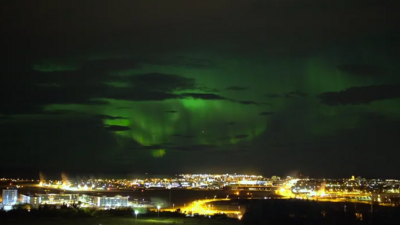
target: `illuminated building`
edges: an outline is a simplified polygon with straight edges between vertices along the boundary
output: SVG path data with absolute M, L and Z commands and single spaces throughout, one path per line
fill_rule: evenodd
M 16 189 L 12 189 L 6 188 L 8 189 L 3 189 L 2 192 L 3 205 L 13 205 L 17 203 L 18 190 Z
M 127 207 L 128 205 L 128 198 L 130 197 L 117 196 L 113 197 L 101 196 L 94 196 L 94 201 L 96 206 L 101 207 L 108 207 L 112 208 L 117 207 Z
M 38 209 L 41 202 L 41 197 L 34 195 L 30 195 L 22 194 L 20 195 L 21 203 L 28 204 L 29 204 L 33 207 L 32 208 Z
M 74 203 L 78 201 L 79 195 L 80 194 L 37 194 L 37 196 L 41 198 L 41 203 L 44 204 L 63 204 Z
M 157 203 L 152 202 L 148 201 L 145 201 L 144 199 L 141 201 L 137 200 L 139 199 L 134 199 L 132 202 L 132 206 L 136 208 L 153 208 L 157 206 Z
M 86 204 L 91 205 L 95 205 L 95 196 L 83 194 L 79 197 L 79 201 Z

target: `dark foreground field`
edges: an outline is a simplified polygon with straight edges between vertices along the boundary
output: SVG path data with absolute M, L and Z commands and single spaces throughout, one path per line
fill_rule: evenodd
M 235 220 L 211 219 L 200 217 L 202 218 L 163 218 L 157 219 L 151 218 L 141 219 L 129 218 L 120 218 L 110 217 L 108 218 L 85 218 L 81 219 L 77 218 L 65 219 L 31 219 L 29 220 L 21 218 L 19 219 L 10 219 L 4 220 L 0 218 L 0 224 L 5 225 L 57 225 L 147 225 L 176 224 L 195 225 L 199 224 L 208 225 L 238 225 L 242 222 Z

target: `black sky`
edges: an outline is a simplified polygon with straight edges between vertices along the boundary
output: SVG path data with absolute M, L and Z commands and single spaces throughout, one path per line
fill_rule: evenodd
M 395 0 L 288 0 L 146 1 L 112 1 L 37 1 L 22 0 L 0 2 L 0 138 L 2 157 L 1 169 L 7 174 L 15 170 L 94 173 L 117 173 L 150 172 L 158 173 L 193 172 L 215 173 L 228 172 L 252 172 L 267 175 L 284 175 L 295 172 L 321 177 L 332 177 L 356 175 L 371 177 L 398 177 L 397 168 L 400 127 L 399 30 L 398 26 L 400 2 Z

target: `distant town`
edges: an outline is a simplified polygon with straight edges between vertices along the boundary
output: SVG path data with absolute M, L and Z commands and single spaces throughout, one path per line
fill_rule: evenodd
M 158 211 L 174 211 L 178 209 L 189 216 L 198 215 L 209 215 L 223 213 L 240 219 L 246 209 L 240 205 L 227 207 L 212 203 L 241 199 L 288 199 L 311 200 L 333 202 L 344 202 L 386 206 L 391 207 L 400 205 L 400 180 L 392 179 L 368 179 L 353 176 L 341 179 L 315 179 L 300 175 L 296 177 L 281 177 L 277 176 L 265 177 L 258 175 L 232 174 L 179 174 L 174 177 L 158 178 L 126 179 L 69 179 L 65 174 L 61 174 L 59 180 L 45 180 L 42 174 L 40 180 L 7 178 L 0 179 L 2 190 L 2 203 L 0 207 L 4 210 L 11 210 L 17 206 L 23 206 L 30 210 L 50 205 L 56 207 L 73 205 L 85 208 L 112 209 L 123 207 L 131 207 L 138 213 L 144 213 L 149 210 Z

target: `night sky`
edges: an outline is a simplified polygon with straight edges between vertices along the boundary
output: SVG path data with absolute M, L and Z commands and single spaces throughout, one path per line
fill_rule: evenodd
M 352 175 L 370 177 L 399 177 L 400 138 L 400 34 L 398 25 L 400 0 L 254 0 L 238 1 L 230 0 L 196 1 L 179 0 L 57 1 L 8 0 L 0 2 L 0 134 L 1 170 L 11 172 L 15 170 L 105 173 L 205 173 L 248 172 L 266 175 L 287 175 L 298 172 L 315 177 L 348 177 Z

